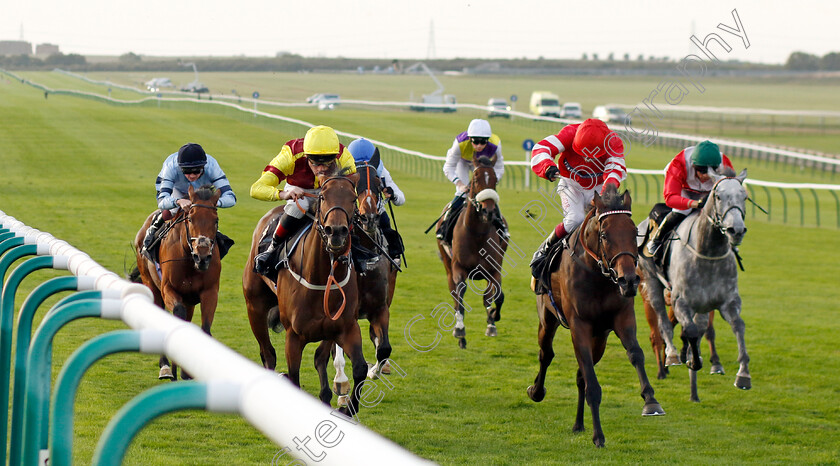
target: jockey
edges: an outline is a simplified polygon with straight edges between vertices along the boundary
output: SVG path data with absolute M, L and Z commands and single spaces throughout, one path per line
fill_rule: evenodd
M 356 163 L 368 163 L 373 166 L 382 182 L 383 190 L 383 199 L 380 199 L 378 209 L 380 214 L 379 225 L 388 242 L 390 256 L 395 259 L 402 254 L 401 240 L 397 232 L 391 228 L 390 219 L 385 209 L 384 199 L 390 200 L 396 207 L 405 204 L 405 196 L 393 180 L 380 158 L 379 149 L 367 139 L 360 138 L 353 141 L 347 146 Z
M 332 128 L 325 126 L 316 126 L 309 129 L 304 138 L 293 139 L 285 143 L 280 152 L 265 168 L 260 178 L 251 186 L 250 195 L 255 199 L 267 201 L 287 200 L 284 210 L 268 249 L 255 257 L 255 271 L 265 276 L 273 267 L 283 241 L 307 222 L 306 213 L 314 213 L 316 205 L 315 198 L 305 196 L 320 193 L 317 175 L 345 173 L 350 174 L 355 173 L 355 165 L 351 153 L 340 143 L 337 135 Z M 285 187 L 280 190 L 279 185 L 282 180 L 286 181 Z
M 488 121 L 481 119 L 475 119 L 470 122 L 467 130 L 457 135 L 451 147 L 447 152 L 443 170 L 446 177 L 455 184 L 456 188 L 455 196 L 451 202 L 436 234 L 437 238 L 443 240 L 445 233 L 445 226 L 451 212 L 458 212 L 468 194 L 470 174 L 473 169 L 473 160 L 478 157 L 487 157 L 494 161 L 494 171 L 499 182 L 504 173 L 504 164 L 500 138 L 491 132 L 491 127 Z M 506 239 L 510 237 L 507 226 L 503 221 L 497 204 L 496 213 L 493 217 L 493 223 Z
M 647 251 L 651 256 L 655 256 L 667 234 L 675 228 L 692 210 L 701 208 L 705 198 L 714 186 L 715 182 L 708 173 L 709 169 L 716 171 L 721 164 L 729 168 L 733 168 L 731 161 L 720 150 L 716 144 L 706 140 L 694 146 L 688 147 L 676 155 L 666 168 L 664 191 L 665 204 L 673 210 L 664 219 L 656 232 L 647 244 Z
M 207 184 L 211 184 L 222 193 L 217 203 L 217 207 L 222 208 L 233 207 L 236 203 L 236 197 L 225 174 L 213 157 L 205 153 L 204 149 L 199 144 L 187 143 L 176 152 L 168 156 L 164 162 L 155 184 L 159 211 L 155 215 L 144 239 L 141 254 L 151 260 L 151 255 L 149 251 L 153 244 L 157 233 L 165 221 L 170 219 L 179 209 L 188 209 L 191 204 L 188 194 L 190 185 L 195 189 Z
M 609 129 L 605 123 L 598 119 L 590 118 L 579 124 L 567 125 L 555 135 L 550 135 L 539 142 L 533 147 L 531 155 L 531 168 L 540 177 L 552 181 L 559 179 L 556 191 L 561 197 L 564 218 L 562 223 L 558 224 L 534 254 L 531 265 L 536 263 L 547 254 L 551 246 L 579 226 L 585 218 L 584 209 L 592 200 L 597 189 L 602 195 L 607 185 L 619 186 L 626 176 L 623 144 L 618 135 Z

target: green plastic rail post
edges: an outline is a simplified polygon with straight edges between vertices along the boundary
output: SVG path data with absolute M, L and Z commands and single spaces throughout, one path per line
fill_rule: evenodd
M 131 330 L 119 330 L 95 337 L 78 348 L 66 361 L 58 377 L 52 397 L 49 424 L 49 464 L 56 466 L 71 466 L 73 451 L 72 446 L 74 431 L 74 403 L 78 387 L 85 372 L 98 360 L 108 355 L 120 352 L 140 351 L 141 337 L 141 331 Z
M 28 260 L 19 265 L 10 275 L 3 287 L 2 296 L 0 300 L 0 406 L 8 406 L 9 400 L 12 336 L 15 294 L 21 281 L 31 272 L 43 268 L 53 267 L 53 256 L 44 256 Z M 34 245 L 24 245 L 12 249 L 0 259 L 0 276 L 5 276 L 5 272 L 14 261 L 24 256 L 36 254 L 38 248 Z M 0 452 L 3 459 L 7 457 L 6 444 L 8 437 L 8 421 L 9 415 L 8 408 L 0 410 Z
M 74 276 L 54 278 L 43 283 L 34 289 L 21 306 L 18 318 L 15 346 L 14 378 L 12 396 L 12 410 L 10 436 L 9 456 L 11 465 L 20 464 L 20 457 L 25 374 L 27 369 L 26 362 L 31 338 L 32 324 L 35 313 L 40 305 L 53 294 L 64 291 L 77 290 L 80 281 Z
M 63 326 L 74 320 L 86 317 L 101 317 L 104 309 L 120 308 L 120 299 L 100 299 L 98 300 L 80 300 L 71 302 L 55 310 L 49 317 L 44 319 L 34 334 L 27 361 L 28 369 L 25 382 L 22 463 L 28 465 L 36 464 L 41 450 L 46 450 L 47 444 L 48 425 L 46 419 L 49 414 L 48 402 L 50 395 L 52 348 L 52 342 L 55 335 Z
M 122 464 L 126 451 L 134 437 L 145 425 L 158 416 L 179 410 L 192 409 L 205 409 L 207 405 L 207 386 L 205 382 L 189 381 L 184 381 L 157 386 L 144 392 L 134 398 L 122 408 L 108 424 L 96 447 L 93 459 L 93 464 L 99 466 L 117 466 Z

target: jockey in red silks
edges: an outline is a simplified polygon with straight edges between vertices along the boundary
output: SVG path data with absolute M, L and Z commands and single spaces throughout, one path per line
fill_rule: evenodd
M 721 164 L 729 168 L 733 168 L 731 161 L 720 150 L 716 144 L 706 140 L 694 146 L 688 147 L 675 156 L 666 169 L 664 188 L 665 205 L 673 209 L 665 218 L 656 232 L 647 245 L 647 251 L 651 256 L 655 256 L 667 234 L 675 228 L 692 210 L 701 208 L 705 198 L 714 186 L 715 180 L 709 175 L 709 170 L 716 171 Z
M 608 128 L 602 120 L 592 118 L 578 124 L 567 125 L 556 134 L 546 137 L 534 146 L 531 153 L 531 168 L 539 177 L 552 181 L 558 180 L 556 191 L 560 196 L 564 217 L 563 222 L 557 225 L 552 232 L 535 253 L 531 263 L 533 265 L 546 255 L 552 245 L 565 237 L 582 223 L 585 217 L 585 206 L 591 202 L 596 190 L 603 192 L 605 187 L 610 184 L 618 187 L 626 176 L 626 170 L 623 144 L 619 136 Z

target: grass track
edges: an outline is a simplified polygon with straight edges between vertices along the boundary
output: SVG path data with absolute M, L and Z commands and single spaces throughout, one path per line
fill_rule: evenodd
M 734 337 L 718 319 L 719 350 L 728 373 L 723 377 L 699 375 L 701 404 L 689 403 L 685 368 L 675 368 L 670 379 L 652 382 L 668 416 L 642 419 L 638 383 L 617 339 L 610 338 L 605 357 L 596 368 L 603 390 L 602 417 L 608 449 L 594 450 L 590 430 L 581 435 L 571 434 L 576 396 L 574 381 L 575 364 L 567 332 L 558 332 L 555 347 L 557 354 L 548 376 L 546 401 L 533 404 L 524 393 L 537 371 L 536 321 L 533 296 L 527 288 L 527 260 L 541 238 L 516 212 L 536 194 L 502 189 L 503 210 L 510 222 L 514 240 L 528 258 L 509 253 L 503 285 L 507 298 L 497 339 L 483 337 L 483 317 L 467 315 L 468 350 L 462 352 L 445 332 L 437 347 L 421 354 L 410 347 L 403 334 L 407 322 L 418 314 L 427 317 L 411 330 L 416 342 L 430 344 L 438 331 L 429 315 L 436 304 L 448 302 L 444 276 L 432 238 L 421 233 L 451 197 L 452 186 L 391 170 L 410 200 L 396 215 L 408 248 L 409 269 L 399 277 L 391 328 L 394 360 L 406 371 L 378 405 L 360 412 L 362 423 L 421 455 L 443 464 L 660 463 L 777 463 L 822 464 L 836 462 L 840 427 L 840 410 L 837 406 L 840 354 L 830 342 L 840 329 L 836 317 L 838 299 L 836 230 L 802 229 L 753 222 L 742 249 L 748 271 L 740 276 L 754 389 L 743 393 L 732 387 L 737 365 Z M 242 119 L 171 109 L 117 107 L 72 97 L 52 96 L 45 102 L 41 93 L 15 83 L 0 83 L 0 189 L 0 210 L 71 243 L 110 270 L 121 272 L 130 258 L 128 245 L 144 217 L 154 208 L 153 180 L 164 157 L 186 141 L 198 141 L 222 163 L 240 200 L 235 208 L 220 212 L 222 230 L 238 242 L 224 263 L 222 289 L 213 333 L 220 341 L 254 361 L 259 358 L 245 315 L 240 279 L 252 227 L 269 205 L 247 198 L 248 187 L 285 139 L 298 136 Z M 126 464 L 267 464 L 278 448 L 236 417 L 191 412 L 164 417 L 146 428 L 132 445 Z M 107 358 L 86 375 L 76 405 L 76 461 L 88 464 L 99 435 L 110 417 L 132 396 L 156 384 L 156 356 L 133 355 Z M 55 340 L 54 372 L 82 341 L 121 324 L 86 320 L 73 323 Z M 306 392 L 317 394 L 317 380 L 310 362 L 315 347 L 310 345 L 304 358 L 302 381 Z M 17 302 L 21 303 L 30 289 L 57 273 L 41 271 L 26 280 Z M 649 376 L 655 373 L 644 326 L 639 331 Z M 405 146 L 400 131 L 383 128 L 380 138 Z M 433 139 L 446 147 L 453 129 L 441 139 L 437 128 Z M 637 203 L 634 217 L 639 221 L 649 206 Z M 480 298 L 471 295 L 468 301 L 480 314 Z M 282 349 L 283 335 L 276 335 L 275 344 Z

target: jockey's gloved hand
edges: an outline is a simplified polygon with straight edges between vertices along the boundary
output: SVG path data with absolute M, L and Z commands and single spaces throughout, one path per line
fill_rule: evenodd
M 697 210 L 698 209 L 702 209 L 705 204 L 706 203 L 708 198 L 708 194 L 705 194 L 698 202 Z
M 383 188 L 383 192 L 386 193 L 389 198 L 394 196 L 394 192 L 392 188 L 387 186 Z
M 548 180 L 553 181 L 558 177 L 559 173 L 559 169 L 555 166 L 550 166 L 545 172 L 545 176 Z

